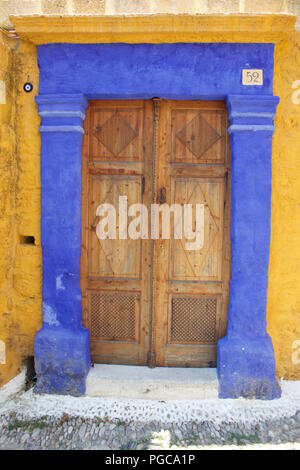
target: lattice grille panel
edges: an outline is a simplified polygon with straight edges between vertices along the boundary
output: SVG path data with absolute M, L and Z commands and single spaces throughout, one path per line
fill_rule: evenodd
M 137 340 L 136 336 L 137 326 L 136 324 L 138 315 L 138 303 L 139 299 L 138 295 L 132 294 L 113 294 L 93 293 L 91 296 L 91 336 L 95 338 L 100 338 L 108 340 L 133 341 Z
M 216 343 L 216 327 L 217 305 L 217 298 L 207 297 L 174 297 L 172 300 L 170 338 L 170 343 Z

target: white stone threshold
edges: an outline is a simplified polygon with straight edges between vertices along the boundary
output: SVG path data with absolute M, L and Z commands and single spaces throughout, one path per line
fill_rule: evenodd
M 215 369 L 189 369 L 163 368 L 149 369 L 145 367 L 96 365 L 89 373 L 87 393 L 101 393 L 102 396 L 88 396 L 76 397 L 65 395 L 35 394 L 32 388 L 25 392 L 19 392 L 4 402 L 0 403 L 0 416 L 15 412 L 20 419 L 37 419 L 45 416 L 59 418 L 65 413 L 73 417 L 94 418 L 115 420 L 119 421 L 148 423 L 154 421 L 161 424 L 163 430 L 170 423 L 178 424 L 191 422 L 200 423 L 207 421 L 211 421 L 220 425 L 225 422 L 256 424 L 273 419 L 279 419 L 294 416 L 300 409 L 300 381 L 287 381 L 281 380 L 282 398 L 275 400 L 217 399 L 217 378 Z M 123 397 L 134 391 L 136 397 L 143 395 L 143 399 L 127 398 Z M 146 384 L 151 387 L 149 392 L 145 388 Z M 14 384 L 14 392 L 20 389 Z M 118 393 L 123 395 L 111 397 Z M 105 397 L 104 392 L 111 395 Z
M 87 378 L 86 389 L 86 395 L 92 397 L 152 400 L 162 401 L 173 400 L 190 400 L 213 399 L 218 398 L 218 382 L 216 369 L 212 368 L 178 368 L 158 367 L 151 369 L 145 366 L 137 366 L 115 365 L 96 364 L 90 370 Z

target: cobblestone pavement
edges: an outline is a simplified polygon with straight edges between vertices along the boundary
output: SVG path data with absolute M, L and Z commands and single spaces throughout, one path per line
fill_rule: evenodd
M 271 448 L 300 449 L 300 411 L 291 417 L 265 422 L 254 425 L 250 425 L 239 423 L 221 423 L 216 425 L 212 422 L 206 421 L 199 423 L 188 422 L 179 426 L 170 424 L 163 429 L 154 421 L 146 424 L 125 422 L 118 420 L 102 419 L 98 418 L 90 419 L 75 417 L 64 414 L 59 418 L 45 416 L 38 419 L 27 419 L 12 412 L 7 416 L 0 416 L 0 449 L 20 449 L 75 450 L 79 449 L 104 450 L 118 450 L 190 449 L 219 448 L 225 446 L 232 449 L 253 448 Z
M 272 401 L 239 399 L 233 400 L 207 399 L 203 400 L 166 400 L 168 401 L 114 399 L 95 397 L 75 397 L 63 395 L 50 395 L 36 394 L 32 388 L 0 401 L 0 450 L 11 449 L 38 450 L 129 450 L 192 449 L 300 449 L 300 383 L 290 383 L 282 383 L 283 394 L 281 399 Z

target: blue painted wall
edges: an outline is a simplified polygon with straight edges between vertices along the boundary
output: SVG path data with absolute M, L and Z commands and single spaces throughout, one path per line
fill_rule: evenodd
M 274 354 L 271 341 L 266 332 L 266 292 L 267 288 L 270 228 L 271 161 L 273 120 L 278 100 L 272 96 L 273 62 L 274 45 L 270 44 L 143 44 L 136 45 L 120 44 L 52 44 L 38 46 L 38 61 L 40 69 L 39 112 L 42 118 L 41 126 L 42 144 L 41 158 L 42 184 L 42 225 L 44 325 L 35 340 L 35 359 L 38 379 L 37 390 L 54 393 L 84 393 L 86 376 L 89 366 L 89 344 L 87 331 L 81 327 L 80 289 L 80 218 L 81 208 L 80 187 L 82 126 L 87 98 L 117 98 L 121 99 L 158 97 L 173 99 L 227 99 L 230 108 L 232 157 L 232 211 L 231 234 L 233 256 L 228 335 L 218 343 L 218 368 L 221 397 L 249 396 L 263 398 L 275 398 L 281 394 L 276 382 Z M 264 69 L 264 82 L 263 86 L 242 86 L 242 68 Z
M 40 69 L 40 94 L 65 93 L 83 93 L 89 98 L 151 98 L 156 96 L 172 99 L 224 99 L 229 93 L 272 94 L 273 60 L 274 45 L 270 44 L 182 44 L 141 44 L 137 45 L 123 44 L 106 44 L 88 45 L 60 44 L 42 45 L 38 47 L 38 61 Z M 264 86 L 242 86 L 242 68 L 258 68 L 264 70 Z
M 281 393 L 276 377 L 274 353 L 271 339 L 266 331 L 266 314 L 270 235 L 271 189 L 271 157 L 273 126 L 272 122 L 279 99 L 272 96 L 229 96 L 227 102 L 231 125 L 229 129 L 231 144 L 231 185 L 232 189 L 231 206 L 231 233 L 232 255 L 229 310 L 227 336 L 218 342 L 217 359 L 220 395 L 224 398 L 241 397 L 271 399 L 280 397 Z
M 43 327 L 38 333 L 35 339 L 35 366 L 38 378 L 36 391 L 51 393 L 70 393 L 76 395 L 84 394 L 85 389 L 85 379 L 90 366 L 89 336 L 87 330 L 80 325 L 82 321 L 80 279 L 81 233 L 81 152 L 82 136 L 81 127 L 87 102 L 81 95 L 52 96 L 48 99 L 40 95 L 37 99 L 42 120 L 41 133 L 42 140 L 41 153 L 41 240 L 43 251 Z

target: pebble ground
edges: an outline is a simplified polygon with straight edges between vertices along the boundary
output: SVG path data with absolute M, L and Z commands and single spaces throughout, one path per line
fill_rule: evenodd
M 145 424 L 137 422 L 126 422 L 119 420 L 101 419 L 96 417 L 92 419 L 70 416 L 64 412 L 59 418 L 51 416 L 44 416 L 38 419 L 30 419 L 15 412 L 0 416 L 0 450 L 9 449 L 40 450 L 142 450 L 173 449 L 246 449 L 250 448 L 257 449 L 300 449 L 300 410 L 294 416 L 263 422 L 253 425 L 240 422 L 215 424 L 214 422 L 204 421 L 200 423 L 188 422 L 184 424 L 169 424 L 164 427 L 155 421 Z

